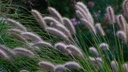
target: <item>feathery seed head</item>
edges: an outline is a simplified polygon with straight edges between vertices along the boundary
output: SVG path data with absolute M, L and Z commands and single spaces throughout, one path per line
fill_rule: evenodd
M 48 10 L 51 15 L 56 18 L 59 22 L 63 23 L 62 17 L 58 11 L 54 8 L 52 7 L 48 7 Z
M 95 26 L 97 33 L 98 33 L 103 36 L 105 36 L 105 33 L 100 23 L 97 23 Z
M 106 10 L 108 15 L 108 20 L 110 24 L 114 24 L 116 21 L 114 11 L 112 7 L 110 6 L 108 6 Z
M 6 60 L 10 60 L 10 57 L 5 53 L 6 52 L 0 49 L 0 58 L 2 58 Z
M 71 34 L 69 30 L 63 25 L 57 24 L 59 25 L 55 26 L 55 28 L 61 31 L 66 35 L 69 37 L 71 37 Z
M 41 27 L 44 29 L 48 26 L 47 25 L 44 20 L 41 14 L 41 13 L 36 10 L 33 9 L 31 12 L 32 14 L 35 18 Z
M 83 54 L 81 50 L 77 47 L 73 45 L 67 45 L 66 49 L 68 50 L 70 54 L 74 56 L 78 56 L 83 57 Z
M 87 14 L 89 11 L 86 5 L 82 2 L 77 2 L 76 6 L 77 5 L 80 6 L 83 10 L 84 8 L 84 10 Z
M 100 49 L 103 50 L 109 50 L 109 45 L 106 43 L 101 43 L 99 46 Z
M 55 26 L 59 24 L 62 24 L 54 18 L 52 17 L 47 17 L 49 16 L 43 18 L 46 23 L 52 23 L 53 26 Z
M 38 42 L 43 40 L 37 35 L 31 32 L 24 32 L 20 34 L 27 39 L 29 39 L 35 42 Z
M 69 19 L 65 17 L 64 16 L 63 21 L 72 34 L 76 34 L 76 32 L 75 28 L 70 20 L 71 19 Z
M 78 18 L 84 18 L 84 15 L 78 10 L 76 10 L 76 14 Z
M 102 59 L 99 57 L 96 58 L 92 57 L 89 56 L 89 59 L 93 64 L 96 68 L 98 68 L 102 66 Z
M 8 32 L 12 34 L 20 34 L 24 32 L 18 29 L 9 29 Z
M 89 60 L 93 62 L 95 62 L 96 61 L 94 57 L 89 56 Z
M 46 70 L 50 70 L 53 71 L 55 67 L 55 65 L 50 62 L 44 61 L 42 61 L 38 63 L 39 66 L 45 68 Z
M 96 60 L 98 65 L 101 66 L 102 66 L 103 63 L 101 58 L 99 57 L 97 57 Z
M 47 32 L 53 34 L 62 38 L 63 40 L 68 41 L 69 41 L 69 38 L 61 31 L 55 28 L 49 27 L 47 27 L 46 30 Z
M 99 54 L 96 48 L 94 47 L 90 47 L 89 50 L 91 53 L 97 57 L 99 56 Z
M 90 30 L 89 31 L 95 34 L 96 34 L 96 30 L 94 26 L 89 22 L 85 19 L 81 19 L 81 21 L 85 26 L 86 27 Z
M 21 30 L 22 31 L 27 31 L 27 29 L 20 23 L 12 19 L 8 18 L 4 21 L 11 25 L 16 27 L 16 28 Z
M 34 47 L 53 47 L 52 44 L 44 41 L 40 41 L 35 43 L 31 46 Z
M 127 8 L 128 2 L 128 0 L 124 0 L 122 4 L 123 11 L 124 10 L 127 14 L 128 10 Z
M 117 61 L 113 61 L 115 60 L 111 61 L 111 66 L 113 71 L 116 72 L 118 71 L 118 65 Z
M 88 14 L 78 5 L 75 6 L 78 11 L 80 11 L 80 12 L 84 17 L 85 19 L 89 20 Z
M 60 42 L 57 43 L 53 46 L 58 50 L 64 52 L 66 55 L 68 53 L 68 49 L 67 51 L 66 46 L 64 43 Z
M 34 57 L 35 55 L 33 52 L 25 48 L 17 47 L 18 48 L 14 48 L 13 50 L 16 54 L 17 55 L 22 55 L 30 57 Z
M 54 72 L 65 72 L 66 69 L 64 65 L 59 65 L 55 66 Z
M 124 72 L 128 72 L 128 64 L 126 63 L 125 62 L 122 66 L 124 70 Z
M 122 4 L 123 12 L 124 10 L 124 15 L 128 18 L 127 14 L 128 12 L 128 0 L 124 0 Z
M 63 25 L 55 19 L 51 17 L 45 17 L 44 19 L 47 23 L 51 23 L 52 21 L 52 27 L 56 28 L 64 33 L 70 37 L 71 37 L 71 34 L 69 30 Z
M 15 55 L 15 53 L 9 48 L 4 45 L 0 45 L 0 49 L 8 53 L 8 54 Z
M 101 58 L 99 57 L 96 58 L 92 57 L 89 56 L 89 60 L 94 64 L 94 66 L 98 67 L 96 66 L 102 66 L 103 63 Z
M 77 62 L 71 61 L 69 62 L 67 62 L 63 65 L 67 68 L 71 70 L 74 69 L 82 68 L 81 67 Z
M 93 26 L 94 24 L 94 20 L 91 14 L 86 6 L 87 5 L 83 5 L 85 4 L 81 2 L 77 2 L 76 6 L 78 6 L 84 10 L 82 11 L 86 12 L 84 13 L 85 15 L 84 19 L 85 17 Z
M 117 37 L 123 41 L 123 43 L 126 43 L 127 41 L 127 37 L 125 32 L 123 31 L 118 31 L 117 33 Z
M 118 15 L 117 18 L 117 22 L 119 26 L 119 28 L 125 32 L 126 32 L 126 25 L 127 23 L 124 17 L 122 16 L 124 15 Z

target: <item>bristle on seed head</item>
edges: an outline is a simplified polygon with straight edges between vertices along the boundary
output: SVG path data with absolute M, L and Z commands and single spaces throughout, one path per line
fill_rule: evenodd
M 68 54 L 68 50 L 66 49 L 66 45 L 64 43 L 60 42 L 57 43 L 53 46 L 58 50 L 64 52 L 66 54 Z
M 128 0 L 124 0 L 122 4 L 122 7 L 124 12 L 124 16 L 128 19 L 127 12 L 128 14 Z
M 11 49 L 4 45 L 0 45 L 0 49 L 3 51 L 7 52 L 7 54 L 14 55 L 16 54 L 11 50 Z
M 88 21 L 93 25 L 94 25 L 94 20 L 86 5 L 82 2 L 77 2 L 76 4 L 76 8 L 79 7 L 85 12 L 83 14 L 85 15 L 84 18 Z M 81 10 L 77 9 L 80 11 L 81 15 L 82 13 Z
M 117 37 L 123 41 L 123 43 L 126 43 L 127 41 L 127 37 L 125 32 L 123 31 L 118 31 L 117 33 Z
M 99 55 L 99 54 L 96 48 L 95 47 L 91 47 L 89 48 L 90 54 L 91 52 L 94 56 L 98 57 Z
M 75 28 L 70 20 L 71 19 L 69 19 L 65 17 L 64 16 L 63 20 L 65 24 L 72 34 L 76 34 L 76 32 Z
M 13 34 L 20 34 L 24 31 L 22 31 L 18 29 L 10 29 L 9 28 L 8 33 Z
M 126 28 L 127 23 L 124 17 L 122 16 L 124 15 L 118 15 L 117 18 L 117 22 L 121 31 L 122 29 L 125 33 L 126 31 L 127 26 Z
M 96 34 L 96 30 L 94 26 L 91 24 L 90 23 L 90 22 L 85 19 L 81 19 L 81 21 L 85 26 L 86 27 L 90 30 L 89 31 L 95 34 Z
M 64 65 L 57 65 L 56 67 L 55 65 L 54 72 L 65 72 L 66 69 Z
M 126 63 L 125 62 L 122 66 L 124 70 L 124 72 L 128 72 L 128 64 Z
M 24 32 L 20 34 L 27 39 L 29 39 L 35 42 L 38 42 L 43 40 L 37 35 L 33 33 L 29 32 Z
M 57 26 L 55 25 L 62 24 L 54 18 L 52 17 L 47 17 L 49 16 L 43 18 L 46 23 L 53 23 L 52 26 Z
M 69 62 L 67 62 L 63 65 L 67 68 L 71 70 L 74 69 L 82 68 L 81 67 L 77 62 L 71 61 Z
M 68 50 L 70 54 L 74 56 L 78 56 L 83 57 L 83 54 L 81 50 L 77 47 L 73 45 L 67 45 L 66 49 Z
M 78 18 L 84 18 L 84 15 L 78 10 L 76 10 L 76 14 Z
M 6 53 L 6 52 L 0 49 L 0 58 L 2 58 L 6 60 L 10 60 L 10 58 Z
M 100 49 L 103 50 L 109 50 L 109 45 L 106 43 L 101 43 L 99 46 Z
M 96 61 L 99 66 L 102 66 L 103 62 L 101 58 L 99 56 L 98 58 L 97 56 Z
M 22 31 L 27 31 L 26 27 L 25 27 L 20 23 L 12 19 L 8 18 L 4 21 L 11 25 L 16 27 L 16 28 L 21 30 Z
M 55 67 L 55 65 L 53 63 L 45 61 L 42 61 L 38 63 L 39 66 L 45 68 L 47 70 L 52 70 L 53 71 Z
M 36 10 L 33 9 L 31 12 L 32 14 L 35 18 L 41 27 L 44 29 L 48 26 L 47 25 L 44 20 L 40 12 Z
M 108 20 L 110 24 L 114 24 L 116 21 L 114 11 L 112 7 L 110 6 L 108 6 L 106 10 L 108 15 Z
M 54 8 L 52 7 L 48 7 L 48 10 L 51 15 L 56 18 L 59 22 L 63 23 L 62 17 L 58 11 Z
M 49 27 L 47 27 L 46 30 L 47 32 L 55 35 L 60 37 L 65 41 L 69 41 L 69 38 L 61 31 L 55 28 Z
M 25 48 L 19 47 L 15 48 L 13 50 L 16 54 L 17 55 L 22 55 L 30 57 L 34 57 L 35 55 L 33 52 Z
M 44 41 L 38 41 L 40 42 L 33 43 L 32 47 L 37 47 L 35 46 L 40 47 L 53 47 L 52 44 Z
M 105 36 L 105 33 L 100 23 L 96 23 L 95 27 L 97 32 L 98 33 L 103 36 Z
M 118 65 L 117 61 L 113 61 L 115 60 L 111 61 L 111 65 L 112 69 L 114 72 L 118 72 Z

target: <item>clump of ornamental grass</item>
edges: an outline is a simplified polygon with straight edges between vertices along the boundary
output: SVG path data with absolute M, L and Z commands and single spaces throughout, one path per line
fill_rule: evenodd
M 7 34 L 12 35 L 16 38 L 13 38 L 15 42 L 20 42 L 24 43 L 16 47 L 11 48 L 7 45 L 5 44 L 1 44 L 0 47 L 0 60 L 3 71 L 20 72 L 37 72 L 39 71 L 44 72 L 42 71 L 51 72 L 63 72 L 70 71 L 77 72 L 81 71 L 84 72 L 88 71 L 93 72 L 100 72 L 98 71 L 105 72 L 113 72 L 111 71 L 118 72 L 127 72 L 128 68 L 127 59 L 125 59 L 124 47 L 127 46 L 127 22 L 124 17 L 123 14 L 115 15 L 114 10 L 111 6 L 106 7 L 106 12 L 108 16 L 108 25 L 112 26 L 112 35 L 111 33 L 109 34 L 110 31 L 104 30 L 103 25 L 102 23 L 96 22 L 95 21 L 88 8 L 83 2 L 77 2 L 75 6 L 76 10 L 76 15 L 79 19 L 83 25 L 86 30 L 87 30 L 89 34 L 92 39 L 88 39 L 85 32 L 84 36 L 86 38 L 86 42 L 85 39 L 80 35 L 79 35 L 83 30 L 79 29 L 77 30 L 75 26 L 72 23 L 69 18 L 65 17 L 62 16 L 56 9 L 52 7 L 48 7 L 48 10 L 50 14 L 49 16 L 42 16 L 42 15 L 38 10 L 32 9 L 31 13 L 41 27 L 43 32 L 44 32 L 49 35 L 49 39 L 45 40 L 43 36 L 39 35 L 34 32 L 29 30 L 23 25 L 19 22 L 9 18 L 4 18 L 5 24 L 12 27 L 6 30 Z M 125 13 L 128 11 L 124 9 L 126 9 L 127 3 L 123 3 L 123 7 Z M 107 36 L 107 34 L 108 34 L 114 37 L 111 41 Z M 53 42 L 50 41 L 55 39 L 53 38 L 55 38 L 59 39 Z M 118 29 L 116 30 L 114 25 L 118 25 Z M 113 44 L 112 46 L 111 42 L 112 40 Z M 126 2 L 128 1 L 123 1 Z

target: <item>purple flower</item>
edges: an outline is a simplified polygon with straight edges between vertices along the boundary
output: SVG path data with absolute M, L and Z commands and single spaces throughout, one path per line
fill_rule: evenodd
M 76 18 L 72 18 L 71 21 L 73 24 L 74 25 L 80 24 L 80 21 L 77 21 Z
M 71 21 L 74 22 L 76 21 L 76 18 L 72 18 Z

